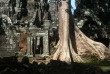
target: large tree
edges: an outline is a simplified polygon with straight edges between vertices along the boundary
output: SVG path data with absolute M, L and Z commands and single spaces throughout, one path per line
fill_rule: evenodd
M 83 62 L 86 60 L 82 59 L 83 54 L 84 55 L 93 54 L 97 55 L 98 58 L 102 60 L 106 58 L 108 56 L 106 56 L 108 52 L 108 48 L 106 48 L 106 46 L 101 43 L 97 42 L 94 41 L 90 39 L 82 33 L 78 27 L 74 24 L 71 11 L 71 0 L 59 0 L 59 41 L 56 47 L 58 48 L 53 57 L 54 60 L 59 60 L 69 62 Z

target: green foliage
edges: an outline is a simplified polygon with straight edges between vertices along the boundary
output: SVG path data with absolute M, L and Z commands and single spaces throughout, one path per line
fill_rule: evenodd
M 97 56 L 97 55 L 93 53 L 94 54 L 89 54 L 88 57 L 92 58 L 96 58 Z

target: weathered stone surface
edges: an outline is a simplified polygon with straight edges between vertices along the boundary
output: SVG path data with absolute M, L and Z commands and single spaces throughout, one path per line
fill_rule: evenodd
M 1 14 L 5 14 L 8 15 L 8 6 L 9 0 L 0 0 L 0 17 L 1 15 Z
M 11 51 L 16 51 L 16 52 L 25 50 L 26 51 L 24 55 L 42 54 L 48 55 L 49 53 L 49 40 L 50 32 L 53 33 L 53 27 L 55 31 L 56 29 L 57 31 L 58 24 L 58 20 L 57 5 L 57 1 L 51 1 L 48 3 L 47 4 L 47 0 L 0 0 L 0 33 L 0 40 L 1 44 L 0 51 L 2 54 L 2 50 L 7 53 L 9 52 L 14 54 L 16 53 Z M 51 4 L 55 5 L 51 8 L 48 7 L 52 7 L 48 5 L 53 5 Z M 37 53 L 38 49 L 40 53 Z M 55 34 L 50 34 L 53 35 Z M 3 38 L 1 37 L 4 36 Z
M 19 41 L 18 37 L 12 37 L 3 35 L 1 36 L 0 37 L 0 56 L 14 56 L 15 54 L 16 53 L 20 50 L 19 45 Z

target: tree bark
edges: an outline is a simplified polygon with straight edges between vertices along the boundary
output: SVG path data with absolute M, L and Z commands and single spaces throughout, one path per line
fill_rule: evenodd
M 76 25 L 75 26 L 72 20 L 71 5 L 71 0 L 61 0 L 59 3 L 59 40 L 60 44 L 59 42 L 57 48 L 58 46 L 58 48 L 54 55 L 53 54 L 53 59 L 56 60 L 64 61 L 68 63 L 71 62 L 84 62 L 84 60 L 80 57 L 83 55 L 87 54 L 91 54 L 93 53 L 97 55 L 100 59 L 103 59 L 107 56 L 103 55 L 105 54 L 105 50 L 107 50 L 109 49 L 105 47 L 102 43 L 96 42 L 90 39 L 81 32 Z

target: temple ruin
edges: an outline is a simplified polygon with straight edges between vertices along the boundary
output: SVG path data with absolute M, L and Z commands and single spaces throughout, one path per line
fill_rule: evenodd
M 57 6 L 57 1 L 53 0 L 51 0 L 48 4 L 47 0 L 1 0 L 0 3 L 0 18 L 1 24 L 0 29 L 1 27 L 0 36 L 0 43 L 1 41 L 0 47 L 0 51 L 2 51 L 5 52 L 0 54 L 2 57 L 3 55 L 4 57 L 4 53 L 8 53 L 7 56 L 11 56 L 21 51 L 25 51 L 24 55 L 28 56 L 35 57 L 37 54 L 42 56 L 46 56 L 50 54 L 50 42 L 53 41 L 57 41 L 53 39 L 50 40 L 50 37 L 55 37 L 53 35 L 59 34 L 58 33 L 58 10 L 56 4 Z M 52 6 L 54 7 L 51 7 Z
M 58 1 L 56 0 L 50 0 L 49 2 L 46 0 L 0 0 L 0 56 L 12 56 L 19 52 L 25 51 L 24 55 L 32 57 L 34 57 L 38 55 L 42 56 L 46 56 L 50 54 L 52 54 L 52 46 L 55 46 L 58 40 L 58 22 L 59 24 L 58 17 Z M 110 1 L 108 0 L 76 0 L 76 8 L 73 18 L 74 16 L 74 23 L 78 25 L 78 26 L 88 37 L 92 39 L 103 43 L 108 47 L 110 48 L 110 22 L 109 18 L 110 8 Z

